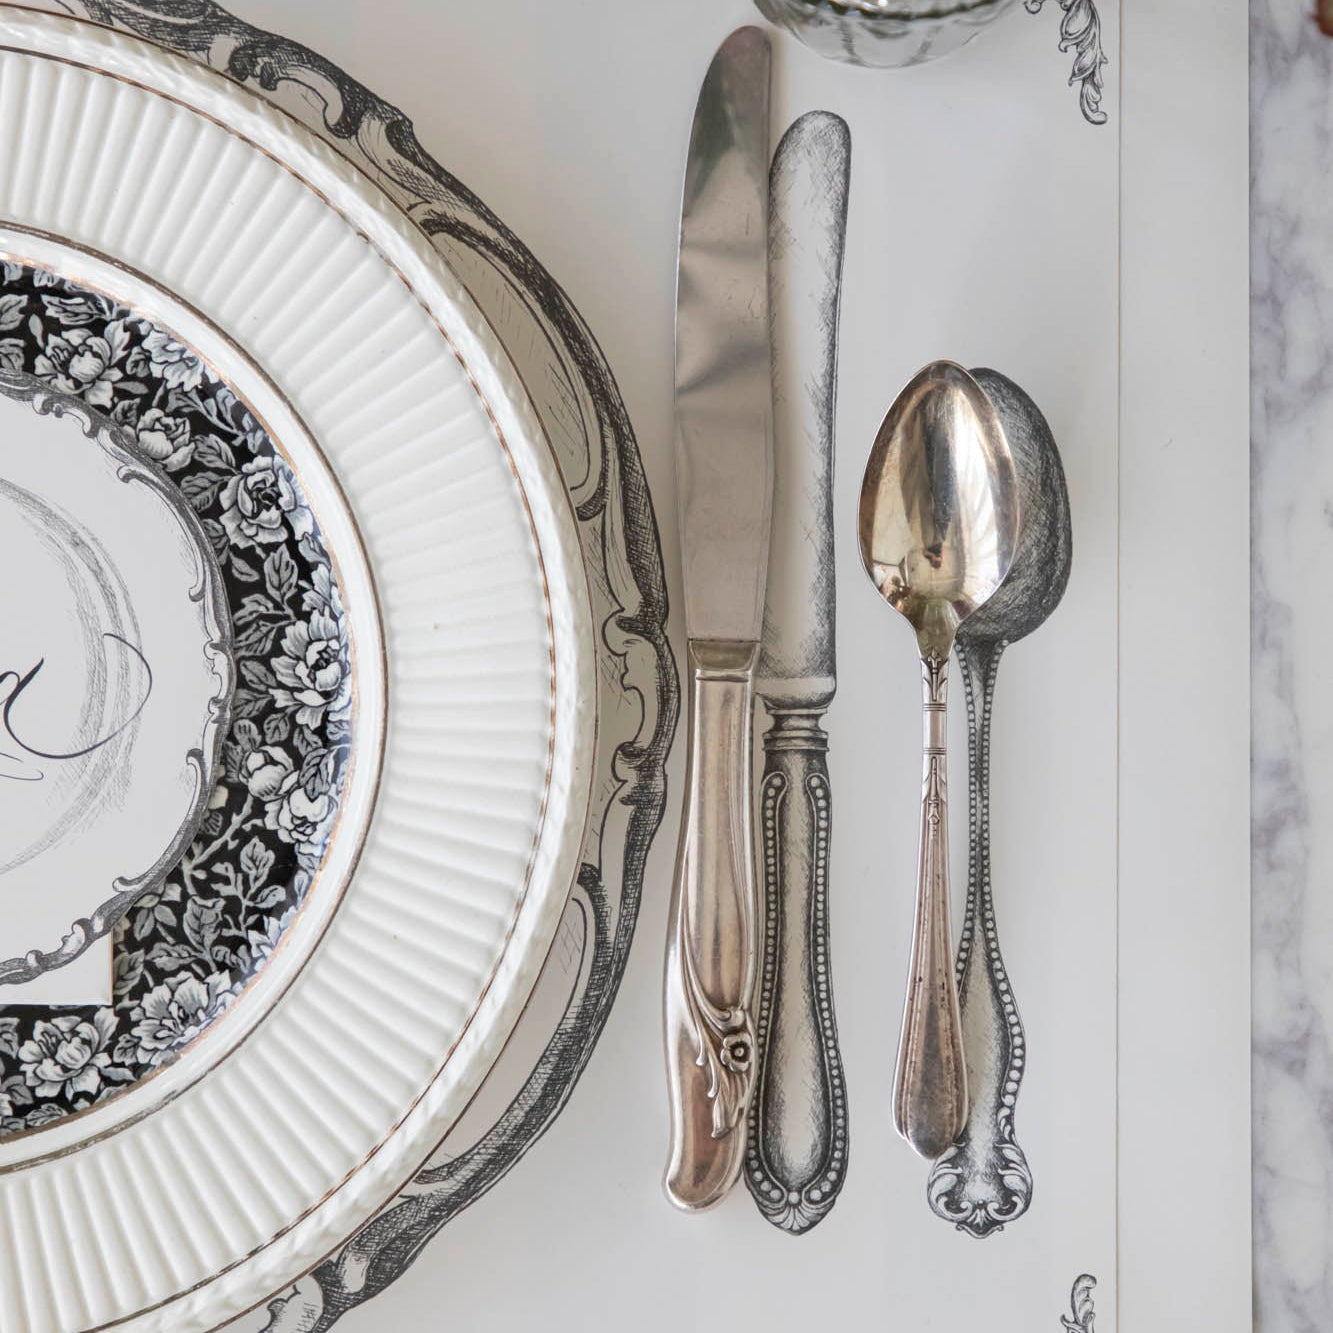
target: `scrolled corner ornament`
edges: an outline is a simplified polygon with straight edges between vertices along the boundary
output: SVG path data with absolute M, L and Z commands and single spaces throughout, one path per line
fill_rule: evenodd
M 1097 1284 L 1097 1279 L 1089 1274 L 1082 1274 L 1075 1279 L 1071 1291 L 1070 1299 L 1071 1311 L 1070 1315 L 1061 1317 L 1062 1328 L 1067 1333 L 1095 1333 L 1094 1325 L 1095 1313 L 1092 1293 Z
M 1074 62 L 1068 86 L 1078 86 L 1080 109 L 1086 121 L 1093 125 L 1106 124 L 1107 114 L 1100 105 L 1104 90 L 1103 68 L 1108 62 L 1101 40 L 1101 19 L 1094 0 L 1058 0 L 1062 11 L 1058 49 L 1063 53 L 1074 52 Z M 1026 10 L 1035 15 L 1042 11 L 1046 0 L 1024 0 Z

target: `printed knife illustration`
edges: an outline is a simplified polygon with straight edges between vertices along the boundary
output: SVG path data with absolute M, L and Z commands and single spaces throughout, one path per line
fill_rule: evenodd
M 1012 563 L 1021 514 L 1013 460 L 997 411 L 976 381 L 958 364 L 940 360 L 925 367 L 896 398 L 879 430 L 866 465 L 857 517 L 863 567 L 879 593 L 914 629 L 922 668 L 923 768 L 917 890 L 907 988 L 895 1080 L 894 1125 L 918 1154 L 934 1160 L 952 1144 L 967 1122 L 968 1094 L 960 1011 L 951 957 L 946 710 L 949 659 L 957 630 L 999 590 Z
M 745 1150 L 745 1117 L 754 1084 L 757 892 L 752 819 L 753 695 L 767 568 L 772 479 L 772 394 L 767 262 L 768 214 L 770 45 L 763 30 L 745 26 L 730 35 L 716 53 L 700 91 L 691 133 L 683 190 L 676 314 L 676 472 L 688 653 L 689 714 L 684 802 L 666 950 L 664 1013 L 671 1132 L 664 1188 L 674 1204 L 690 1212 L 719 1203 L 738 1178 Z
M 774 1224 L 797 1235 L 812 1228 L 831 1208 L 843 1183 L 847 1160 L 847 1105 L 832 999 L 828 936 L 828 891 L 831 801 L 822 718 L 835 692 L 835 580 L 832 492 L 838 317 L 850 169 L 850 132 L 841 117 L 819 110 L 802 116 L 785 132 L 771 168 L 769 214 L 770 322 L 773 331 L 774 499 L 764 626 L 757 687 L 772 722 L 764 737 L 765 766 L 759 793 L 765 918 L 757 1027 L 759 1067 L 751 1116 L 745 1180 L 760 1210 Z

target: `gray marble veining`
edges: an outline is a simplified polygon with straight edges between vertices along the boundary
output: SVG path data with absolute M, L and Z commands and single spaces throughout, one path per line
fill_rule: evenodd
M 1324 582 L 1333 563 L 1333 131 L 1333 41 L 1318 32 L 1307 0 L 1251 0 L 1252 504 L 1253 1163 L 1254 1167 L 1255 1327 L 1263 1333 L 1300 1333 L 1328 1328 L 1333 1301 L 1333 818 L 1333 623 Z

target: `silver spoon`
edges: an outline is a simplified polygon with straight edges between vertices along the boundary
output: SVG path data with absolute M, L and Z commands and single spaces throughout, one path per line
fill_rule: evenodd
M 926 1193 L 933 1212 L 976 1237 L 985 1237 L 1023 1214 L 1031 1201 L 1032 1175 L 1015 1135 L 1014 1112 L 1025 1064 L 1026 1042 L 1016 1000 L 1000 951 L 992 897 L 989 832 L 989 745 L 992 699 L 1003 650 L 1041 626 L 1063 597 L 1071 566 L 1071 520 L 1065 477 L 1053 435 L 1038 408 L 1016 384 L 993 370 L 975 370 L 971 373 L 995 406 L 1008 440 L 1017 475 L 1023 521 L 1012 566 L 1000 590 L 957 631 L 956 652 L 962 669 L 969 722 L 969 872 L 967 902 L 956 964 L 971 1107 L 965 1130 L 932 1168 Z
M 895 1081 L 894 1126 L 921 1156 L 935 1158 L 953 1142 L 967 1121 L 967 1086 L 950 932 L 946 771 L 946 704 L 948 661 L 958 626 L 997 591 L 1009 571 L 1018 534 L 1019 503 L 1013 462 L 996 409 L 972 376 L 960 366 L 941 360 L 925 367 L 898 396 L 880 428 L 867 463 L 859 505 L 858 524 L 862 562 L 880 594 L 909 621 L 917 636 L 923 672 L 923 790 L 918 881 L 910 969 Z

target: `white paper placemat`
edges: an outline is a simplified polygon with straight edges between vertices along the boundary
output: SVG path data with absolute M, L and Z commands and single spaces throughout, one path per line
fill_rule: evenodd
M 1095 1312 L 1098 1330 L 1187 1326 L 1220 1330 L 1249 1328 L 1247 358 L 1245 5 L 1123 0 L 1101 0 L 1108 124 L 1085 122 L 1055 46 L 1060 12 L 1013 14 L 948 61 L 894 74 L 844 69 L 781 41 L 777 125 L 814 106 L 841 113 L 852 128 L 852 188 L 843 295 L 838 424 L 839 692 L 828 715 L 835 813 L 831 897 L 834 988 L 850 1096 L 851 1170 L 830 1217 L 797 1243 L 765 1224 L 743 1189 L 704 1219 L 674 1215 L 657 1189 L 666 1145 L 659 982 L 682 756 L 676 755 L 666 823 L 649 865 L 637 939 L 615 1013 L 569 1108 L 515 1174 L 454 1222 L 383 1296 L 343 1318 L 350 1333 L 382 1327 L 677 1329 L 689 1325 L 944 1329 L 982 1320 L 989 1333 L 1027 1333 Z M 1035 1179 L 1029 1213 L 982 1242 L 952 1229 L 926 1206 L 926 1167 L 891 1133 L 889 1106 L 911 910 L 917 815 L 917 669 L 909 636 L 879 604 L 858 568 L 852 513 L 866 451 L 891 397 L 920 364 L 939 356 L 996 368 L 1022 384 L 1046 414 L 1062 450 L 1073 505 L 1074 565 L 1068 595 L 1047 626 L 1005 656 L 992 741 L 992 839 L 1000 936 L 1027 1032 L 1029 1060 L 1015 1121 Z M 402 106 L 422 138 L 521 235 L 565 285 L 607 353 L 639 435 L 671 580 L 677 580 L 671 448 L 671 320 L 680 179 L 697 84 L 720 38 L 756 14 L 744 0 L 438 7 L 401 0 L 236 0 L 240 16 L 305 41 Z M 962 707 L 955 708 L 955 791 L 963 772 Z

